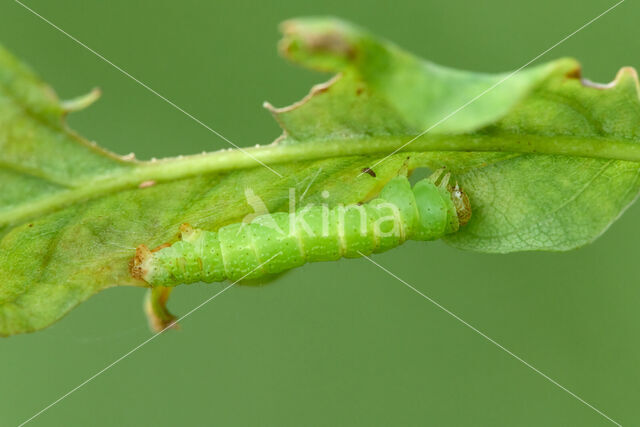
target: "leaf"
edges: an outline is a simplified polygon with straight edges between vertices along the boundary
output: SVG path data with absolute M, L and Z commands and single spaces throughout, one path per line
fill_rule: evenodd
M 350 24 L 330 19 L 305 19 L 285 22 L 281 52 L 290 59 L 305 66 L 340 73 L 329 82 L 315 87 L 303 101 L 281 109 L 267 105 L 285 132 L 274 144 L 252 149 L 227 151 L 148 162 L 119 157 L 99 148 L 70 131 L 63 122 L 66 114 L 90 104 L 97 94 L 61 103 L 49 88 L 4 50 L 0 50 L 0 336 L 45 328 L 98 290 L 117 285 L 147 286 L 130 275 L 128 265 L 138 244 L 154 247 L 176 239 L 181 222 L 212 230 L 237 221 L 254 212 L 250 202 L 257 195 L 271 212 L 288 210 L 290 190 L 294 190 L 296 203 L 355 203 L 373 197 L 407 162 L 411 168 L 448 166 L 469 194 L 474 212 L 472 221 L 448 242 L 461 247 L 496 252 L 537 249 L 566 250 L 593 240 L 623 211 L 639 191 L 636 161 L 640 161 L 637 79 L 632 69 L 623 69 L 609 88 L 586 85 L 579 79 L 579 66 L 571 59 L 559 60 L 515 74 L 490 75 L 453 70 L 420 60 Z M 160 291 L 148 303 L 157 323 L 167 323 L 171 317 L 163 306 L 168 294 Z M 437 123 L 436 127 L 390 156 L 397 149 Z M 360 172 L 368 166 L 375 171 L 375 177 Z M 281 177 L 259 164 L 257 160 L 271 166 Z M 474 101 L 452 115 L 454 111 L 475 97 Z
M 609 227 L 636 198 L 640 188 L 639 163 L 610 159 L 528 154 L 512 157 L 485 167 L 466 171 L 458 176 L 460 181 L 474 196 L 475 221 L 462 232 L 448 239 L 454 245 L 470 249 L 494 252 L 510 252 L 520 250 L 569 250 L 591 242 Z M 619 141 L 637 144 L 640 139 L 640 105 L 638 101 L 638 77 L 632 68 L 623 68 L 608 87 L 586 86 L 577 79 L 564 78 L 551 79 L 532 93 L 525 101 L 497 123 L 478 132 L 487 136 L 526 143 L 536 138 L 543 138 L 554 144 L 578 144 L 585 139 L 596 141 L 603 146 Z

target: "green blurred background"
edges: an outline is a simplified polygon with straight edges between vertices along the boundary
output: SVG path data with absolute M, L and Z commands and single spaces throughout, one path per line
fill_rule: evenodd
M 365 260 L 307 265 L 262 288 L 234 287 L 186 319 L 181 330 L 160 336 L 34 420 L 33 426 L 244 425 L 287 426 L 370 425 L 507 426 L 600 426 L 610 422 Z M 279 107 L 300 99 L 312 85 L 330 77 L 289 65 L 276 55 L 277 23 L 299 15 L 333 15 L 352 20 L 422 56 L 445 65 L 487 72 L 514 70 L 615 3 L 611 1 L 391 1 L 169 1 L 25 0 L 26 4 L 238 144 L 245 146 L 271 142 L 281 131 L 260 104 L 266 99 Z M 439 243 L 411 243 L 375 258 L 383 265 L 623 425 L 640 425 L 640 274 L 637 255 L 640 242 L 640 205 L 635 205 L 595 244 L 569 253 L 533 253 L 486 255 L 460 251 Z M 105 94 L 94 107 L 70 117 L 70 124 L 82 134 L 121 155 L 133 151 L 142 159 L 226 148 L 227 144 L 14 2 L 6 0 L 0 4 L 0 42 L 29 64 L 66 99 L 100 86 Z M 141 307 L 143 289 L 115 288 L 95 296 L 46 331 L 0 340 L 0 426 L 17 425 L 150 336 Z M 622 65 L 640 66 L 640 38 L 637 30 L 640 4 L 628 1 L 545 56 L 542 60 L 573 55 L 583 63 L 585 76 L 596 81 L 609 82 Z M 170 306 L 182 315 L 222 288 L 220 284 L 177 288 Z

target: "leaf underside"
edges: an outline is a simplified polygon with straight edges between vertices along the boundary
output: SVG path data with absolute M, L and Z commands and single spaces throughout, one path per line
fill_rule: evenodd
M 284 109 L 266 105 L 285 132 L 275 143 L 246 151 L 278 172 L 281 178 L 242 152 L 218 152 L 148 163 L 113 155 L 78 136 L 65 125 L 65 115 L 91 102 L 96 94 L 63 103 L 26 67 L 0 47 L 0 336 L 37 330 L 49 325 L 92 294 L 114 285 L 146 286 L 130 276 L 128 264 L 139 244 L 153 247 L 177 239 L 179 224 L 186 223 L 212 231 L 254 212 L 245 195 L 246 188 L 261 198 L 270 212 L 289 209 L 289 190 L 294 187 L 299 205 L 321 202 L 351 204 L 371 198 L 408 162 L 410 168 L 447 166 L 470 197 L 474 216 L 469 224 L 446 241 L 460 248 L 486 252 L 507 252 L 527 250 L 568 250 L 590 242 L 603 232 L 635 198 L 640 188 L 639 167 L 628 155 L 611 155 L 611 146 L 634 151 L 640 138 L 640 106 L 636 72 L 624 67 L 610 85 L 600 86 L 582 81 L 578 62 L 565 58 L 508 76 L 474 73 L 449 69 L 418 58 L 345 22 L 327 19 L 299 19 L 283 23 L 282 54 L 300 65 L 337 74 L 330 82 L 315 87 L 302 101 Z M 439 124 L 396 154 L 385 156 L 435 124 Z M 475 101 L 442 122 L 448 114 L 482 93 Z M 360 172 L 369 166 L 375 171 L 375 177 Z

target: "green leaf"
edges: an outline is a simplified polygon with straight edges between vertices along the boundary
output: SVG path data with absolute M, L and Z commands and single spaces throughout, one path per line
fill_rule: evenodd
M 623 68 L 610 85 L 597 85 L 581 80 L 579 63 L 570 59 L 563 59 L 513 75 L 486 75 L 451 70 L 416 58 L 385 42 L 378 44 L 364 32 L 341 22 L 311 19 L 287 22 L 283 25 L 285 36 L 280 48 L 295 61 L 312 68 L 342 72 L 337 81 L 316 88 L 303 104 L 273 111 L 289 135 L 298 139 L 340 138 L 344 135 L 370 135 L 374 145 L 381 137 L 405 135 L 404 143 L 440 122 L 426 134 L 405 148 L 431 151 L 416 156 L 413 165 L 448 166 L 471 197 L 474 213 L 471 223 L 447 240 L 458 247 L 489 252 L 508 252 L 524 250 L 568 250 L 590 242 L 604 231 L 636 197 L 640 188 L 637 163 L 621 161 L 615 159 L 637 159 L 640 136 L 640 109 L 637 74 L 632 68 Z M 433 152 L 432 150 L 495 151 L 508 152 L 501 154 Z M 476 100 L 446 120 L 441 120 L 472 100 Z M 569 154 L 573 156 L 543 155 L 537 153 Z
M 579 65 L 572 59 L 562 59 L 515 74 L 490 75 L 453 70 L 419 59 L 353 25 L 330 19 L 304 19 L 285 22 L 280 47 L 284 56 L 304 66 L 339 74 L 328 83 L 317 86 L 299 103 L 280 109 L 267 105 L 284 129 L 284 135 L 271 145 L 239 151 L 234 150 L 148 162 L 122 158 L 98 148 L 70 131 L 63 122 L 66 114 L 84 107 L 96 98 L 96 94 L 61 103 L 51 90 L 7 52 L 0 50 L 0 336 L 45 328 L 98 290 L 117 285 L 147 286 L 131 277 L 128 266 L 138 244 L 154 247 L 176 239 L 180 223 L 213 230 L 252 214 L 251 197 L 259 196 L 270 212 L 289 209 L 289 191 L 294 188 L 298 205 L 310 202 L 355 203 L 371 197 L 408 162 L 409 168 L 448 166 L 471 198 L 473 214 L 470 224 L 448 240 L 454 245 L 482 251 L 565 250 L 587 243 L 604 231 L 636 196 L 640 185 L 638 178 L 640 110 L 637 77 L 632 69 L 622 69 L 615 81 L 606 88 L 581 82 Z M 159 290 L 147 304 L 158 324 L 173 319 L 163 306 L 168 294 Z M 365 167 L 374 169 L 376 177 L 361 173 Z M 280 176 L 259 164 L 257 160 L 274 169 Z

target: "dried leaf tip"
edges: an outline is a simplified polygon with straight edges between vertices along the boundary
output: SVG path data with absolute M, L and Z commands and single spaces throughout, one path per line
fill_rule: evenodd
M 633 84 L 640 97 L 640 86 L 638 74 L 634 67 L 626 66 L 619 69 L 614 79 L 608 83 L 597 83 L 585 78 L 581 79 L 581 83 L 586 87 L 591 88 L 605 90 L 614 88 L 620 85 Z
M 74 112 L 82 110 L 88 107 L 98 100 L 103 92 L 99 88 L 95 88 L 88 93 L 72 99 L 64 101 L 61 101 L 61 106 L 65 113 Z

